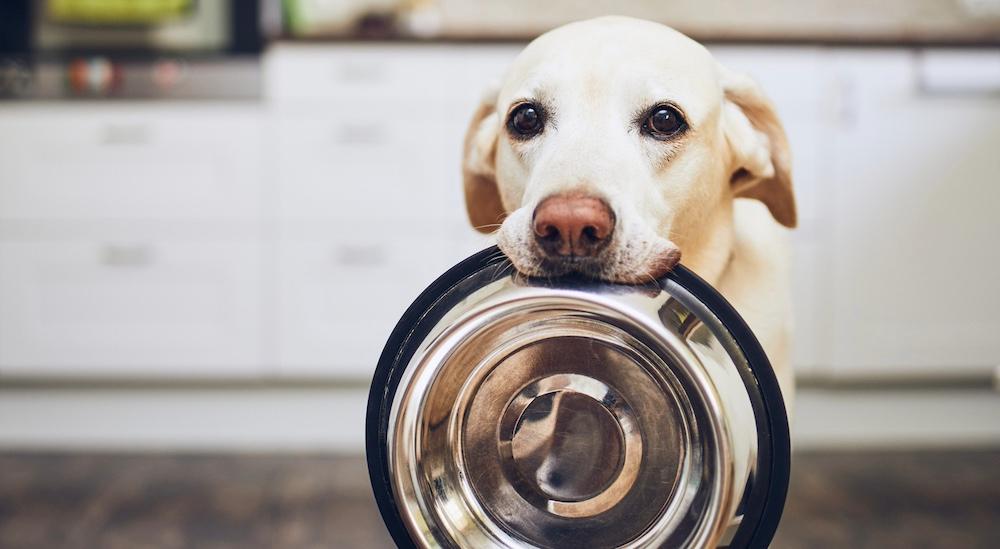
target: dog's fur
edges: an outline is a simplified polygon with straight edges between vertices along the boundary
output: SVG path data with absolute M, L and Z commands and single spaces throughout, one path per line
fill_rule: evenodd
M 743 315 L 767 351 L 789 405 L 793 388 L 789 354 L 790 336 L 789 254 L 785 227 L 796 226 L 788 142 L 774 109 L 753 81 L 718 64 L 702 45 L 661 24 L 621 17 L 605 17 L 563 26 L 539 37 L 518 56 L 500 86 L 488 93 L 474 115 L 466 137 L 463 167 L 467 209 L 472 224 L 482 232 L 496 232 L 499 245 L 520 272 L 530 275 L 554 275 L 534 239 L 531 225 L 534 209 L 547 196 L 570 193 L 597 197 L 607 202 L 617 220 L 612 240 L 598 258 L 599 268 L 589 274 L 615 282 L 640 283 L 663 274 L 661 258 L 680 249 L 683 263 L 715 286 Z M 680 109 L 690 128 L 676 139 L 661 142 L 641 132 L 636 118 L 655 105 L 668 103 Z M 540 135 L 528 140 L 512 139 L 505 125 L 509 110 L 526 99 L 545 106 L 548 122 Z

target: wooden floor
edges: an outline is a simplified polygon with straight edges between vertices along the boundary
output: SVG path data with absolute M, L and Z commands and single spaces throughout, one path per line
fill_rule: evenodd
M 320 456 L 209 456 L 0 454 L 0 548 L 305 548 L 338 547 L 362 549 L 391 546 L 371 499 L 365 468 L 361 459 Z M 800 454 L 795 457 L 792 485 L 785 514 L 773 547 L 786 548 L 1000 548 L 1000 451 L 965 451 L 961 452 Z

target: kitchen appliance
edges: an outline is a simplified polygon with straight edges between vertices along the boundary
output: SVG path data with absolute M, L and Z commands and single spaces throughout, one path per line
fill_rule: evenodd
M 177 99 L 256 99 L 260 96 L 259 54 L 263 45 L 260 3 L 256 1 L 144 0 L 125 2 L 118 0 L 11 0 L 0 3 L 0 99 L 36 99 L 51 100 L 72 98 Z
M 789 430 L 779 387 L 764 352 L 744 322 L 714 289 L 682 266 L 648 286 L 621 286 L 573 278 L 531 279 L 518 275 L 496 247 L 474 255 L 445 273 L 417 298 L 392 332 L 380 358 L 369 396 L 366 436 L 369 472 L 380 512 L 395 542 L 402 547 L 764 547 L 770 542 L 780 518 L 789 478 Z
M 256 29 L 244 30 L 237 19 L 241 11 L 252 5 L 256 14 L 256 2 L 173 0 L 140 0 L 129 2 L 110 0 L 46 0 L 36 3 L 31 15 L 33 49 L 37 52 L 110 52 L 115 50 L 133 52 L 225 52 L 233 45 L 239 34 Z

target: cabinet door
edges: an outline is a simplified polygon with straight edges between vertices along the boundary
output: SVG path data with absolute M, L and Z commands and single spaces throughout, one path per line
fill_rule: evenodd
M 443 214 L 443 196 L 452 171 L 459 167 L 445 165 L 444 129 L 440 123 L 410 112 L 384 113 L 379 105 L 359 105 L 351 112 L 329 112 L 308 119 L 296 116 L 286 116 L 277 121 L 277 174 L 280 217 L 284 220 L 331 221 L 350 219 L 364 225 L 411 222 L 430 218 L 439 220 Z
M 258 109 L 247 107 L 115 104 L 100 104 L 25 106 L 17 104 L 0 108 L 0 220 L 106 220 L 110 219 L 153 220 L 200 218 L 220 220 L 260 216 L 262 176 L 261 133 Z
M 447 240 L 439 229 L 418 229 L 397 232 L 362 230 L 356 227 L 346 232 L 351 238 L 309 238 L 303 237 L 284 239 L 278 243 L 278 325 L 278 355 L 282 374 L 367 379 L 372 375 L 383 346 L 395 324 L 409 305 L 426 286 L 450 266 L 447 254 Z
M 273 116 L 280 212 L 284 220 L 373 219 L 401 223 L 430 218 L 458 227 L 466 227 L 460 174 L 463 139 L 468 124 L 486 89 L 500 77 L 520 48 L 516 46 L 320 46 L 282 45 L 267 54 L 265 64 L 269 82 L 268 91 Z
M 350 106 L 359 101 L 378 102 L 388 114 L 396 111 L 396 103 L 402 98 L 421 102 L 445 100 L 471 93 L 477 100 L 489 83 L 499 80 L 506 68 L 524 46 L 517 44 L 492 45 L 366 44 L 315 45 L 280 43 L 269 48 L 264 57 L 266 80 L 265 93 L 272 104 L 291 109 L 305 105 L 333 105 Z M 472 111 L 461 111 L 462 116 L 471 116 Z
M 139 376 L 207 376 L 259 374 L 261 369 L 260 296 L 261 259 L 258 244 L 233 242 L 203 243 L 153 241 L 138 242 L 122 241 L 89 242 L 73 241 L 0 242 L 0 374 L 93 376 L 112 375 Z
M 1000 227 L 998 223 L 1000 158 L 1000 96 L 980 90 L 929 89 L 920 52 L 864 50 L 837 53 L 833 67 L 841 92 L 839 121 L 830 147 L 834 260 L 832 264 L 835 312 L 833 373 L 837 375 L 919 375 L 940 376 L 985 374 L 1000 362 L 1000 293 L 996 286 L 1000 276 Z M 966 52 L 983 69 L 997 65 L 1000 52 L 987 50 Z
M 468 226 L 461 185 L 462 143 L 467 124 L 489 82 L 500 75 L 515 52 L 514 48 L 423 48 L 417 56 L 408 48 L 383 47 L 333 48 L 282 48 L 270 55 L 268 65 L 272 75 L 284 75 L 270 90 L 274 107 L 278 212 L 278 361 L 282 375 L 367 379 L 373 371 L 386 338 L 406 308 L 426 286 L 449 267 L 490 242 Z M 330 67 L 329 72 L 306 69 L 312 66 Z M 415 87 L 405 84 L 415 79 L 425 83 Z

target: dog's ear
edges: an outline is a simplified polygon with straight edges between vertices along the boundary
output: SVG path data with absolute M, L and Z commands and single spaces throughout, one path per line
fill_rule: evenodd
M 796 227 L 797 215 L 791 173 L 791 161 L 788 140 L 773 106 L 756 83 L 748 76 L 731 71 L 719 65 L 724 95 L 723 117 L 726 137 L 732 156 L 733 165 L 729 174 L 734 196 L 753 198 L 763 202 L 777 221 L 788 227 Z
M 483 233 L 492 233 L 502 221 L 506 213 L 503 206 L 496 180 L 495 166 L 497 143 L 499 137 L 500 123 L 496 110 L 497 88 L 492 88 L 485 93 L 473 116 L 465 136 L 462 166 L 464 190 L 467 211 L 470 222 L 475 229 Z

